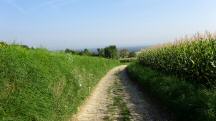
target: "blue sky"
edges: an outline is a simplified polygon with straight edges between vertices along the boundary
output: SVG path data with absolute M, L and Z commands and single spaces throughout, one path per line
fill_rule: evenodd
M 174 40 L 185 35 L 191 35 L 197 32 L 203 32 L 207 30 L 214 33 L 216 29 L 216 0 L 0 0 L 0 40 L 4 40 L 8 42 L 16 41 L 18 43 L 27 44 L 27 45 L 39 47 L 39 46 L 46 47 L 50 49 L 79 48 L 86 48 L 103 47 L 107 45 L 114 44 L 118 46 L 142 46 L 162 43 Z

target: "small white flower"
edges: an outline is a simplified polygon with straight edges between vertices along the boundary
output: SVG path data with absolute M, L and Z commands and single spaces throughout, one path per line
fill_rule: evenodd
M 210 62 L 212 66 L 212 67 L 216 68 L 216 66 L 214 62 Z

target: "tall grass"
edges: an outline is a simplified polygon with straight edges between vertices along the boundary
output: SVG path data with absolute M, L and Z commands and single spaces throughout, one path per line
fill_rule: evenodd
M 186 38 L 173 44 L 168 44 L 161 46 L 143 50 L 139 56 L 138 58 L 139 62 L 145 65 L 158 70 L 174 74 L 182 78 L 184 78 L 188 80 L 193 80 L 192 83 L 194 83 L 211 87 L 216 84 L 216 38 L 215 36 L 211 34 L 207 34 L 201 35 L 202 34 L 198 34 L 192 38 Z
M 0 45 L 0 120 L 6 121 L 10 120 L 17 121 L 56 121 L 67 120 L 70 116 L 76 112 L 78 107 L 89 94 L 92 89 L 104 74 L 110 69 L 118 64 L 118 62 L 114 60 L 110 60 L 101 58 L 81 56 L 76 56 L 68 54 L 52 52 L 42 49 L 27 49 L 17 46 L 6 46 Z
M 177 120 L 180 121 L 215 121 L 216 119 L 216 92 L 214 89 L 198 88 L 197 88 L 192 84 L 186 80 L 180 79 L 175 76 L 171 74 L 166 74 L 148 67 L 146 67 L 138 63 L 133 63 L 128 66 L 128 72 L 130 76 L 133 80 L 137 80 L 140 85 L 142 85 L 145 90 L 145 91 L 149 93 L 158 99 L 161 103 L 165 105 L 174 113 Z
M 175 112 L 179 120 L 192 121 L 216 121 L 216 92 L 215 88 L 216 84 L 216 36 L 212 34 L 206 33 L 208 34 L 198 34 L 191 38 L 185 38 L 176 42 L 163 45 L 157 46 L 142 50 L 138 56 L 138 63 L 133 64 L 129 65 L 128 70 L 130 76 L 136 80 L 151 93 L 158 98 L 165 104 L 174 112 Z

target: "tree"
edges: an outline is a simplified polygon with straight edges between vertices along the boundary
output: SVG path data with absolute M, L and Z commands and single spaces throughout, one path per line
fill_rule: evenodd
M 70 53 L 70 49 L 66 48 L 65 51 L 65 53 Z
M 91 53 L 88 49 L 84 49 L 83 54 L 84 55 L 91 55 Z
M 76 54 L 80 53 L 79 52 L 74 50 L 68 49 L 69 48 L 65 49 L 65 53 Z
M 26 45 L 18 45 L 20 46 L 27 49 L 30 49 L 30 47 Z
M 129 57 L 129 53 L 128 49 L 121 49 L 119 52 L 121 58 L 128 58 Z
M 104 54 L 106 58 L 118 59 L 116 58 L 118 58 L 118 51 L 115 45 L 113 45 L 106 47 L 104 50 Z
M 105 57 L 104 49 L 103 48 L 99 48 L 97 49 L 98 55 L 98 56 L 103 57 Z
M 136 57 L 136 53 L 133 51 L 129 53 L 129 58 Z

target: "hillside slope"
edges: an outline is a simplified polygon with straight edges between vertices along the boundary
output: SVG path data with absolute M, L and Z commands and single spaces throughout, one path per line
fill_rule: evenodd
M 73 114 L 77 111 L 77 108 L 87 96 L 88 96 L 92 89 L 104 74 L 110 69 L 118 64 L 118 62 L 113 60 L 109 60 L 101 58 L 82 56 L 76 56 L 62 53 L 50 52 L 46 50 L 40 49 L 27 49 L 17 46 L 1 46 L 0 49 L 0 114 L 1 120 L 9 120 L 24 121 L 28 120 L 35 121 L 56 121 L 65 120 L 69 118 Z

